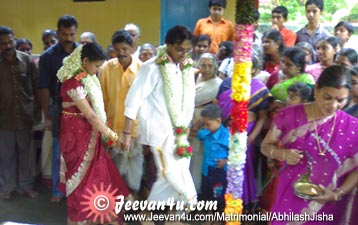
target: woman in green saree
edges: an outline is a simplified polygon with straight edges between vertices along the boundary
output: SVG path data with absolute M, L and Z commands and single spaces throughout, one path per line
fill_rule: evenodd
M 281 58 L 281 70 L 277 73 L 271 75 L 269 79 L 271 83 L 275 83 L 274 84 L 270 91 L 275 99 L 285 102 L 287 97 L 287 89 L 293 84 L 299 82 L 305 83 L 314 86 L 314 78 L 309 74 L 304 73 L 305 67 L 305 55 L 304 51 L 300 48 L 296 47 L 287 48 Z

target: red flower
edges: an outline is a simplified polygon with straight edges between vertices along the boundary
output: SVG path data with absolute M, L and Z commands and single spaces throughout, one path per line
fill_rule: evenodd
M 114 144 L 113 140 L 109 139 L 107 143 L 107 146 L 112 146 Z
M 83 71 L 81 72 L 76 75 L 75 76 L 74 78 L 79 81 L 83 78 L 87 76 L 87 72 Z
M 190 155 L 192 152 L 192 146 L 188 146 L 187 149 L 187 151 Z
M 236 102 L 238 101 L 233 101 L 233 106 L 231 110 L 231 119 L 232 117 L 231 126 L 231 132 L 232 134 L 238 131 L 239 132 L 243 132 L 246 130 L 248 121 L 248 111 L 247 109 L 248 101 L 244 101 Z
M 182 134 L 184 130 L 183 128 L 179 127 L 177 127 L 175 131 L 176 134 Z
M 182 156 L 185 150 L 186 149 L 182 147 L 178 147 L 180 148 L 177 148 L 177 155 Z

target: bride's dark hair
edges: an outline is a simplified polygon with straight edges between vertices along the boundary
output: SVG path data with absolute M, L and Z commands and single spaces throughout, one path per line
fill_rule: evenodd
M 84 45 L 83 44 L 81 55 L 81 62 L 84 58 L 88 58 L 88 60 L 93 62 L 94 61 L 104 60 L 106 59 L 106 55 L 102 48 L 99 44 L 95 43 L 88 43 Z

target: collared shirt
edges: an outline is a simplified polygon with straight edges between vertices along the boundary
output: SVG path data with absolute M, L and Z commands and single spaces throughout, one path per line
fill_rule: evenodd
M 204 143 L 204 152 L 202 169 L 202 173 L 204 176 L 208 176 L 209 167 L 215 167 L 216 169 L 217 164 L 217 160 L 222 159 L 228 159 L 229 141 L 229 130 L 225 127 L 222 124 L 219 129 L 213 133 L 208 130 L 204 128 L 197 132 L 197 138 Z M 225 165 L 224 169 L 227 170 L 227 165 Z
M 325 37 L 330 36 L 329 32 L 320 25 L 316 30 L 314 34 L 312 35 L 306 30 L 307 24 L 306 26 L 302 28 L 298 31 L 296 33 L 297 36 L 296 43 L 302 42 L 306 42 L 310 43 L 315 49 L 317 43 L 320 39 Z
M 132 61 L 128 68 L 125 71 L 119 62 L 118 58 L 114 58 L 104 63 L 101 68 L 99 72 L 99 77 L 101 84 L 103 95 L 106 113 L 110 128 L 119 134 L 123 131 L 125 118 L 124 115 L 124 103 L 129 89 L 132 84 L 135 77 L 139 70 L 141 65 L 141 61 L 139 59 L 132 57 Z M 132 131 L 132 137 L 136 136 L 135 124 L 133 124 Z
M 287 47 L 291 47 L 295 45 L 296 39 L 297 38 L 296 33 L 292 32 L 294 31 L 289 30 L 285 27 L 282 27 L 280 30 L 280 35 L 281 33 L 284 42 L 286 46 Z
M 16 51 L 16 55 L 17 59 L 15 63 L 10 63 L 8 62 L 0 56 L 0 113 L 0 129 L 5 130 L 11 130 L 32 129 L 34 109 L 34 91 L 36 87 L 38 77 L 36 67 L 30 56 L 22 52 Z
M 59 96 L 59 87 L 58 82 L 57 73 L 63 64 L 62 62 L 65 57 L 69 55 L 63 48 L 59 43 L 51 47 L 41 54 L 39 61 L 39 80 L 38 89 L 49 88 L 51 98 L 54 99 Z M 75 47 L 79 46 L 76 43 Z
M 224 74 L 228 77 L 232 77 L 232 73 L 234 68 L 234 59 L 235 58 L 232 57 L 224 59 L 220 65 L 220 66 L 218 70 L 220 72 Z
M 197 22 L 193 33 L 194 33 L 195 36 L 203 35 L 205 34 L 209 36 L 211 40 L 211 43 L 209 51 L 215 55 L 218 51 L 218 47 L 221 42 L 226 41 L 233 41 L 234 37 L 234 24 L 230 21 L 222 18 L 219 22 L 213 22 L 209 15 L 209 17 L 200 19 Z
M 155 61 L 158 57 L 153 57 L 153 58 L 145 62 L 138 73 L 127 95 L 125 103 L 125 116 L 131 119 L 136 119 L 138 114 L 138 139 L 141 144 L 145 144 L 153 146 L 161 146 L 166 138 L 170 135 L 174 135 L 172 122 L 167 107 L 164 90 L 164 82 L 159 67 Z M 187 122 L 186 126 L 188 126 L 193 116 L 194 109 L 195 91 L 194 71 L 192 70 L 188 76 L 189 84 L 186 90 L 186 94 L 191 97 L 192 101 L 187 102 L 185 106 L 189 109 L 183 117 Z M 171 71 L 175 83 L 177 88 L 174 90 L 179 91 L 183 90 L 182 83 L 183 75 L 178 65 L 176 71 Z

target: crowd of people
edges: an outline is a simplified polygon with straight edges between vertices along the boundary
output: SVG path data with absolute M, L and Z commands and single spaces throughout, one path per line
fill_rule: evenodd
M 51 143 L 51 149 L 40 149 L 52 153 L 50 178 L 52 190 L 51 202 L 56 203 L 66 199 L 68 210 L 67 224 L 98 224 L 98 221 L 90 221 L 85 206 L 80 204 L 84 194 L 92 188 L 111 187 L 128 199 L 145 199 L 162 202 L 170 198 L 194 205 L 200 200 L 217 200 L 220 212 L 224 210 L 231 118 L 231 84 L 234 67 L 234 24 L 223 17 L 227 0 L 209 0 L 208 7 L 210 15 L 197 21 L 193 32 L 180 24 L 167 31 L 164 46 L 148 43 L 140 45 L 141 29 L 133 22 L 113 33 L 110 46 L 105 50 L 97 43 L 95 33 L 82 32 L 77 43 L 78 20 L 69 14 L 59 18 L 56 31 L 46 29 L 42 36 L 44 51 L 39 58 L 31 58 L 32 43 L 26 38 L 17 39 L 12 28 L 0 26 L 0 171 L 0 199 L 11 199 L 14 190 L 35 199 L 39 194 L 36 190 L 36 152 L 32 149 L 33 127 L 42 122 L 44 131 L 52 133 L 43 140 Z M 335 26 L 334 34 L 330 34 L 319 22 L 324 8 L 323 0 L 307 0 L 304 6 L 308 24 L 295 33 L 284 26 L 288 16 L 287 7 L 279 6 L 272 9 L 272 27 L 261 35 L 256 27 L 253 46 L 250 101 L 248 105 L 247 156 L 244 171 L 243 199 L 244 213 L 270 212 L 304 214 L 333 214 L 335 224 L 353 224 L 358 215 L 352 212 L 358 207 L 358 140 L 355 136 L 358 132 L 358 46 L 349 40 L 355 29 L 348 22 L 342 21 Z M 305 200 L 295 194 L 294 184 L 306 175 L 311 183 L 321 192 Z M 111 224 L 123 224 L 121 215 L 111 216 Z M 284 221 L 272 221 L 272 224 L 297 224 Z M 259 12 L 255 11 L 255 25 L 259 20 Z M 168 208 L 154 213 L 167 213 Z M 316 224 L 310 220 L 303 224 Z

